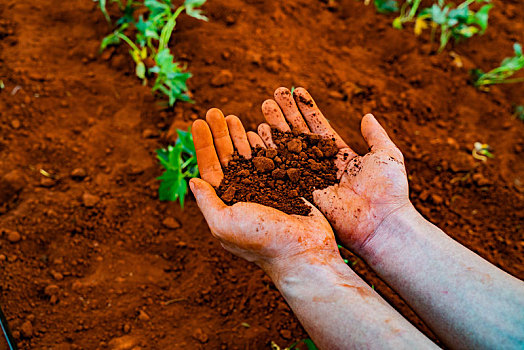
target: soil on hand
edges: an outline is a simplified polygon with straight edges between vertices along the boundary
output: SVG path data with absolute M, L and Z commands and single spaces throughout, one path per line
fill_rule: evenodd
M 492 86 L 487 94 L 468 84 L 470 68 L 489 70 L 513 54 L 513 42 L 524 42 L 524 8 L 521 0 L 493 0 L 488 31 L 482 36 L 475 36 L 437 54 L 438 44 L 431 44 L 429 31 L 417 37 L 408 24 L 403 31 L 390 26 L 395 15 L 382 15 L 362 1 L 346 0 L 335 1 L 211 0 L 203 7 L 211 21 L 203 22 L 180 15 L 170 45 L 177 59 L 187 63 L 194 77 L 187 81 L 196 104 L 179 103 L 172 109 L 164 110 L 135 76 L 134 63 L 125 44 L 98 55 L 100 40 L 112 30 L 93 0 L 38 0 L 1 0 L 0 5 L 0 79 L 6 87 L 0 90 L 0 303 L 21 349 L 269 349 L 272 340 L 282 348 L 308 336 L 270 280 L 259 268 L 226 252 L 212 235 L 194 200 L 189 196 L 182 211 L 178 203 L 159 202 L 157 177 L 162 173 L 153 151 L 170 142 L 175 128 L 185 129 L 213 106 L 240 117 L 247 129 L 254 130 L 263 120 L 260 105 L 278 86 L 305 86 L 341 137 L 361 155 L 368 149 L 360 134 L 361 115 L 372 111 L 403 152 L 410 182 L 410 196 L 417 209 L 454 239 L 511 274 L 524 279 L 524 251 L 522 223 L 524 219 L 524 123 L 513 116 L 513 105 L 524 105 L 521 83 Z M 347 253 L 353 269 L 423 332 L 434 338 L 418 316 L 362 261 Z M 496 157 L 481 163 L 470 156 L 474 141 L 492 145 Z M 108 1 L 108 9 L 116 20 L 117 3 Z M 53 176 L 43 176 L 40 168 Z
M 235 153 L 232 159 L 224 170 L 224 177 L 216 193 L 229 205 L 239 202 L 253 202 L 272 207 L 289 214 L 308 215 L 311 209 L 302 198 L 313 204 L 313 190 L 323 189 L 336 183 L 336 168 L 334 162 L 338 150 L 334 140 L 322 138 L 317 135 L 295 134 L 273 130 L 272 135 L 276 148 L 263 149 L 259 148 L 255 149 L 251 159 L 247 159 Z

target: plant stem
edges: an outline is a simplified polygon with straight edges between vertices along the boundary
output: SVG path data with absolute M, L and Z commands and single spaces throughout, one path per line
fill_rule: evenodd
M 170 17 L 165 26 L 162 30 L 160 39 L 159 44 L 159 51 L 162 49 L 167 48 L 172 32 L 176 24 L 176 20 L 177 18 L 184 9 L 185 11 L 185 6 L 183 5 L 176 10 L 174 14 Z
M 138 52 L 140 52 L 140 49 L 136 46 L 134 42 L 128 38 L 125 34 L 119 32 L 115 35 L 121 39 L 125 41 L 132 49 Z

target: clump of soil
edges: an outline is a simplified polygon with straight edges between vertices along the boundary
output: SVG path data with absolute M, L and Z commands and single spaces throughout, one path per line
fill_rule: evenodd
M 235 153 L 232 159 L 224 170 L 224 177 L 216 193 L 228 204 L 233 204 L 237 202 L 254 202 L 278 209 L 288 214 L 309 215 L 310 207 L 305 204 L 301 197 L 313 203 L 312 192 L 317 189 L 323 189 L 336 183 L 336 168 L 334 162 L 338 150 L 333 139 L 322 138 L 318 135 L 296 134 L 289 132 L 281 132 L 274 130 L 272 134 L 276 149 L 255 148 L 252 159 L 247 159 Z

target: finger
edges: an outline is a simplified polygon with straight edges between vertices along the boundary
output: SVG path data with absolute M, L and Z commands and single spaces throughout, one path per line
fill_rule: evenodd
M 268 124 L 264 123 L 263 123 L 258 126 L 258 133 L 261 138 L 264 142 L 267 147 L 270 148 L 276 148 L 276 146 L 273 141 L 272 138 L 271 132 L 271 128 Z
M 265 118 L 269 125 L 281 131 L 286 132 L 292 131 L 291 130 L 280 108 L 277 103 L 273 100 L 270 99 L 263 102 L 262 107 L 262 111 Z
M 224 175 L 213 143 L 213 138 L 208 125 L 204 120 L 196 120 L 193 125 L 191 130 L 195 147 L 199 171 L 202 178 L 213 186 L 218 187 Z
M 398 153 L 402 156 L 401 152 L 391 140 L 383 128 L 372 114 L 367 114 L 362 118 L 361 127 L 362 135 L 368 144 L 371 150 L 388 150 L 393 152 Z
M 228 127 L 225 119 L 223 114 L 220 110 L 216 108 L 212 108 L 207 112 L 206 116 L 206 120 L 211 130 L 213 136 L 215 148 L 221 163 L 225 167 L 229 161 L 232 157 L 234 151 L 233 144 L 230 137 Z
M 285 118 L 295 131 L 296 130 L 301 133 L 309 133 L 310 131 L 299 110 L 293 97 L 291 93 L 288 89 L 284 87 L 280 87 L 274 92 L 274 96 L 275 100 L 279 106 Z
M 246 132 L 239 118 L 233 115 L 228 115 L 226 119 L 227 124 L 232 141 L 239 154 L 247 159 L 250 159 L 252 155 L 251 148 L 249 142 L 247 138 Z
M 257 147 L 266 148 L 266 146 L 261 138 L 257 133 L 250 131 L 248 132 L 247 133 L 247 137 L 250 144 L 253 149 L 256 149 Z
M 197 178 L 192 178 L 189 183 L 191 191 L 195 197 L 197 204 L 205 218 L 212 231 L 215 232 L 223 220 L 224 212 L 227 206 L 217 195 L 215 191 L 211 185 L 205 181 Z
M 329 138 L 334 138 L 338 148 L 350 148 L 334 130 L 322 113 L 309 93 L 303 88 L 300 87 L 295 89 L 293 94 L 298 106 L 298 107 L 307 123 L 311 132 Z

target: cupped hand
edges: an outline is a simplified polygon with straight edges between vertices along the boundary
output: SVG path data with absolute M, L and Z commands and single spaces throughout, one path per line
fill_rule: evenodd
M 326 189 L 313 191 L 314 203 L 328 219 L 335 230 L 340 241 L 348 248 L 359 254 L 368 241 L 379 233 L 381 224 L 389 216 L 409 206 L 408 187 L 403 155 L 371 113 L 364 116 L 361 123 L 361 132 L 371 151 L 362 156 L 355 153 L 330 125 L 308 92 L 302 88 L 296 88 L 292 94 L 287 88 L 280 88 L 275 91 L 274 100 L 266 100 L 261 107 L 267 123 L 261 124 L 258 129 L 259 135 L 269 147 L 274 147 L 271 137 L 271 127 L 284 131 L 294 131 L 317 134 L 323 137 L 334 139 L 339 149 L 335 163 L 338 170 L 339 183 Z
M 253 146 L 267 147 L 258 134 L 252 132 L 246 133 L 238 117 L 231 115 L 225 118 L 219 109 L 210 109 L 206 116 L 206 121 L 198 120 L 193 123 L 192 131 L 200 172 L 202 179 L 192 179 L 189 184 L 192 191 L 213 235 L 218 238 L 225 249 L 249 261 L 255 262 L 274 277 L 283 269 L 288 269 L 292 260 L 295 265 L 298 258 L 301 263 L 328 263 L 333 259 L 341 259 L 337 247 L 332 229 L 322 213 L 309 203 L 312 213 L 308 216 L 288 215 L 276 209 L 253 203 L 237 203 L 229 207 L 217 196 L 213 187 L 218 187 L 224 175 L 222 170 L 232 158 L 235 149 L 244 157 L 251 158 Z

